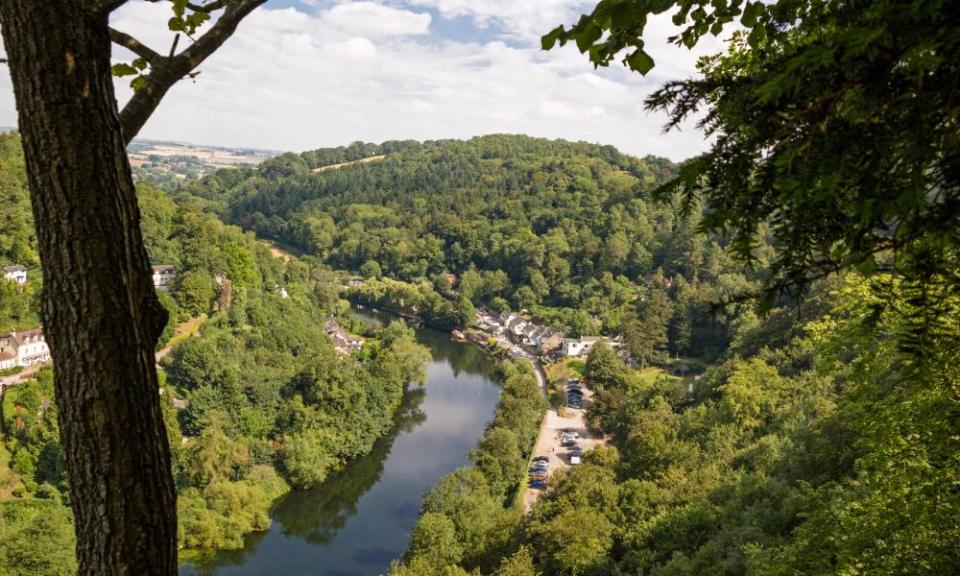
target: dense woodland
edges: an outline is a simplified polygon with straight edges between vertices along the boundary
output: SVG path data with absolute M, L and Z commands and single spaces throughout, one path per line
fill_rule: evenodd
M 0 281 L 0 333 L 16 330 L 30 329 L 39 326 L 39 297 L 41 282 L 38 256 L 22 152 L 19 139 L 15 135 L 0 133 L 0 212 L 0 267 L 18 264 L 26 267 L 32 282 L 25 286 L 18 286 L 13 283 Z
M 591 454 L 523 519 L 502 502 L 500 489 L 487 487 L 519 456 L 501 454 L 492 475 L 482 464 L 453 474 L 428 496 L 407 557 L 394 574 L 598 575 L 603 574 L 949 574 L 960 561 L 960 502 L 953 487 L 958 479 L 956 436 L 958 360 L 953 342 L 957 327 L 939 322 L 923 359 L 912 349 L 918 317 L 931 313 L 915 286 L 874 270 L 816 281 L 802 300 L 783 298 L 764 316 L 750 305 L 710 306 L 758 290 L 775 253 L 775 238 L 758 243 L 750 268 L 729 258 L 723 237 L 704 234 L 698 226 L 701 209 L 651 201 L 649 191 L 675 172 L 669 163 L 625 158 L 605 148 L 497 135 L 470 141 L 410 145 L 380 161 L 314 174 L 309 154 L 282 156 L 255 171 L 220 173 L 189 188 L 225 217 L 369 278 L 357 295 L 373 304 L 443 302 L 444 282 L 436 275 L 450 271 L 458 275 L 458 291 L 444 301 L 454 319 L 464 300 L 503 309 L 524 307 L 570 333 L 623 334 L 634 357 L 663 366 L 669 356 L 694 356 L 709 367 L 704 373 L 681 380 L 630 368 L 602 345 L 591 355 L 586 369 L 599 398 L 589 411 L 592 425 L 612 435 L 612 447 Z M 940 311 L 957 309 L 949 290 L 936 297 Z M 313 154 L 339 160 L 364 156 L 339 150 Z
M 725 252 L 723 238 L 696 234 L 700 209 L 684 213 L 679 205 L 652 202 L 649 193 L 676 173 L 676 166 L 664 159 L 626 157 L 612 147 L 502 135 L 459 141 L 365 145 L 281 155 L 252 170 L 222 170 L 185 188 L 190 194 L 203 198 L 227 220 L 317 256 L 335 268 L 352 270 L 371 278 L 382 276 L 412 282 L 430 281 L 442 291 L 441 272 L 456 273 L 458 295 L 476 305 L 487 304 L 496 309 L 529 309 L 542 319 L 572 334 L 626 334 L 638 358 L 660 353 L 714 357 L 727 347 L 730 315 L 710 315 L 710 304 L 755 289 L 770 252 L 761 251 L 752 269 L 733 263 Z M 318 173 L 311 170 L 328 163 L 386 153 L 385 159 Z
M 181 546 L 189 552 L 242 546 L 242 535 L 269 526 L 268 510 L 278 496 L 292 488 L 314 487 L 346 462 L 371 450 L 376 440 L 389 431 L 407 384 L 420 381 L 427 351 L 414 341 L 412 332 L 398 322 L 374 333 L 349 317 L 330 273 L 299 261 L 283 263 L 249 233 L 225 225 L 190 202 L 178 203 L 146 184 L 138 190 L 145 241 L 154 264 L 176 264 L 179 279 L 172 295 L 160 295 L 172 318 L 160 346 L 172 338 L 177 322 L 202 321 L 199 336 L 182 338 L 162 363 L 162 397 L 177 484 Z M 75 572 L 64 460 L 59 441 L 51 371 L 45 368 L 37 377 L 11 388 L 4 397 L 0 484 L 4 497 L 0 504 L 0 574 L 69 574 Z M 6 213 L 2 243 L 11 257 L 33 256 L 28 211 Z M 324 319 L 337 312 L 342 326 L 366 335 L 360 355 L 344 356 L 335 350 L 325 331 Z M 17 137 L 3 136 L 8 153 L 0 181 L 18 202 L 26 203 Z M 4 321 L 17 325 L 17 302 L 5 309 Z M 183 409 L 174 408 L 174 396 L 182 399 Z
M 904 315 L 912 311 L 904 293 L 895 293 L 895 309 L 874 318 L 878 297 L 868 281 L 854 274 L 818 286 L 802 311 L 786 308 L 741 325 L 727 354 L 694 383 L 692 395 L 687 382 L 665 377 L 647 377 L 625 365 L 605 345 L 596 347 L 587 361 L 587 374 L 599 397 L 589 410 L 590 423 L 612 435 L 612 447 L 586 453 L 585 463 L 559 479 L 526 519 L 510 526 L 510 535 L 496 534 L 503 549 L 475 548 L 468 534 L 434 535 L 427 545 L 413 541 L 410 555 L 435 559 L 410 574 L 493 574 L 498 576 L 639 574 L 663 576 L 744 575 L 781 576 L 799 574 L 934 575 L 954 574 L 960 561 L 959 499 L 955 488 L 960 472 L 956 442 L 958 358 L 954 351 L 936 350 L 929 364 L 915 365 L 898 344 L 911 325 Z M 483 550 L 482 558 L 459 552 Z M 423 522 L 441 523 L 424 513 Z
M 172 192 L 141 185 L 144 235 L 154 263 L 175 264 L 182 275 L 174 297 L 163 299 L 175 320 L 207 314 L 200 336 L 177 345 L 165 363 L 165 401 L 180 493 L 181 543 L 196 550 L 240 546 L 242 533 L 266 527 L 271 500 L 292 487 L 315 486 L 342 463 L 368 451 L 389 426 L 405 382 L 416 377 L 424 355 L 404 328 L 395 324 L 368 340 L 358 363 L 338 356 L 324 335 L 321 318 L 344 307 L 323 264 L 349 269 L 367 278 L 351 297 L 383 307 L 416 305 L 435 324 L 450 327 L 471 323 L 475 305 L 523 308 L 572 333 L 623 334 L 634 358 L 666 368 L 680 355 L 689 367 L 708 366 L 703 373 L 681 379 L 627 366 L 604 345 L 593 349 L 586 372 L 598 395 L 589 412 L 591 425 L 611 435 L 611 447 L 586 454 L 585 463 L 560 479 L 526 518 L 516 502 L 544 402 L 524 366 L 503 365 L 503 401 L 466 467 L 448 476 L 427 496 L 406 557 L 392 567 L 392 574 L 597 575 L 950 574 L 960 562 L 956 383 L 959 364 L 950 327 L 938 331 L 928 355 L 919 359 L 905 346 L 923 309 L 911 287 L 883 274 L 866 277 L 853 273 L 816 282 L 802 302 L 783 300 L 766 316 L 745 303 L 716 310 L 710 305 L 758 287 L 767 260 L 748 268 L 729 259 L 723 239 L 697 231 L 698 214 L 649 200 L 648 190 L 674 172 L 669 162 L 625 158 L 609 148 L 495 135 L 466 142 L 370 144 L 279 157 L 254 170 L 226 170 Z M 57 575 L 72 570 L 63 460 L 59 452 L 49 371 L 19 388 L 4 403 L 6 477 L 19 479 L 18 497 L 2 504 L 0 565 L 16 575 L 15 565 Z M 275 258 L 249 233 L 221 223 L 214 213 L 314 255 L 286 264 Z M 5 254 L 29 260 L 31 239 L 23 216 L 5 219 Z M 314 174 L 310 168 L 386 153 L 385 160 Z M 6 154 L 4 189 L 18 194 L 16 153 Z M 174 393 L 187 401 L 184 411 L 171 406 Z M 456 291 L 438 275 L 456 273 Z M 345 328 L 364 331 L 343 316 Z

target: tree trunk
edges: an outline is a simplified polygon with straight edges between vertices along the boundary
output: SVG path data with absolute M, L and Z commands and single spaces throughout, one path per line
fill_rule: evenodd
M 90 6 L 98 3 L 79 0 L 0 0 L 0 17 L 17 104 L 43 272 L 42 318 L 53 358 L 61 441 L 65 451 L 77 537 L 77 553 L 81 575 L 172 575 L 176 573 L 176 506 L 167 439 L 160 410 L 154 348 L 167 316 L 155 295 L 139 225 L 139 213 L 112 84 L 107 13 L 97 14 Z

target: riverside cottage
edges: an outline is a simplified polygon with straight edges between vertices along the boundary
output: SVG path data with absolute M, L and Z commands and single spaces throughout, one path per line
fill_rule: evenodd
M 45 340 L 42 329 L 39 328 L 23 332 L 12 332 L 6 335 L 0 336 L 0 370 L 7 369 L 17 366 L 25 367 L 30 365 L 46 363 L 50 358 L 49 348 Z

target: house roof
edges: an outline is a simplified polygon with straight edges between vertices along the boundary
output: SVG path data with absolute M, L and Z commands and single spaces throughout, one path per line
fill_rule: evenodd
M 43 333 L 42 329 L 39 328 L 21 332 L 14 332 L 9 335 L 18 345 L 26 344 L 28 339 L 33 339 L 38 337 L 43 340 Z
M 10 273 L 15 272 L 25 272 L 26 268 L 21 265 L 10 265 L 3 268 L 4 272 Z
M 15 359 L 16 358 L 16 354 L 12 352 L 0 352 L 0 361 L 7 360 Z
M 154 265 L 151 269 L 155 272 L 175 272 L 177 268 L 173 265 Z

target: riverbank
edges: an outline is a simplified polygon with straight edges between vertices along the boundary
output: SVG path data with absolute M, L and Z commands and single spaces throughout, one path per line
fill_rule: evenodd
M 216 552 L 210 559 L 181 567 L 181 576 L 216 574 L 220 576 L 297 576 L 316 572 L 319 566 L 331 572 L 369 576 L 386 573 L 392 560 L 403 555 L 425 494 L 450 472 L 469 463 L 468 454 L 484 431 L 501 397 L 494 363 L 477 347 L 454 342 L 448 334 L 426 328 L 415 330 L 417 342 L 430 350 L 431 358 L 426 366 L 424 387 L 413 387 L 405 396 L 389 434 L 378 440 L 370 454 L 353 460 L 317 488 L 290 492 L 271 509 L 269 529 L 246 536 L 242 549 Z M 386 325 L 392 316 L 365 308 L 360 314 Z

